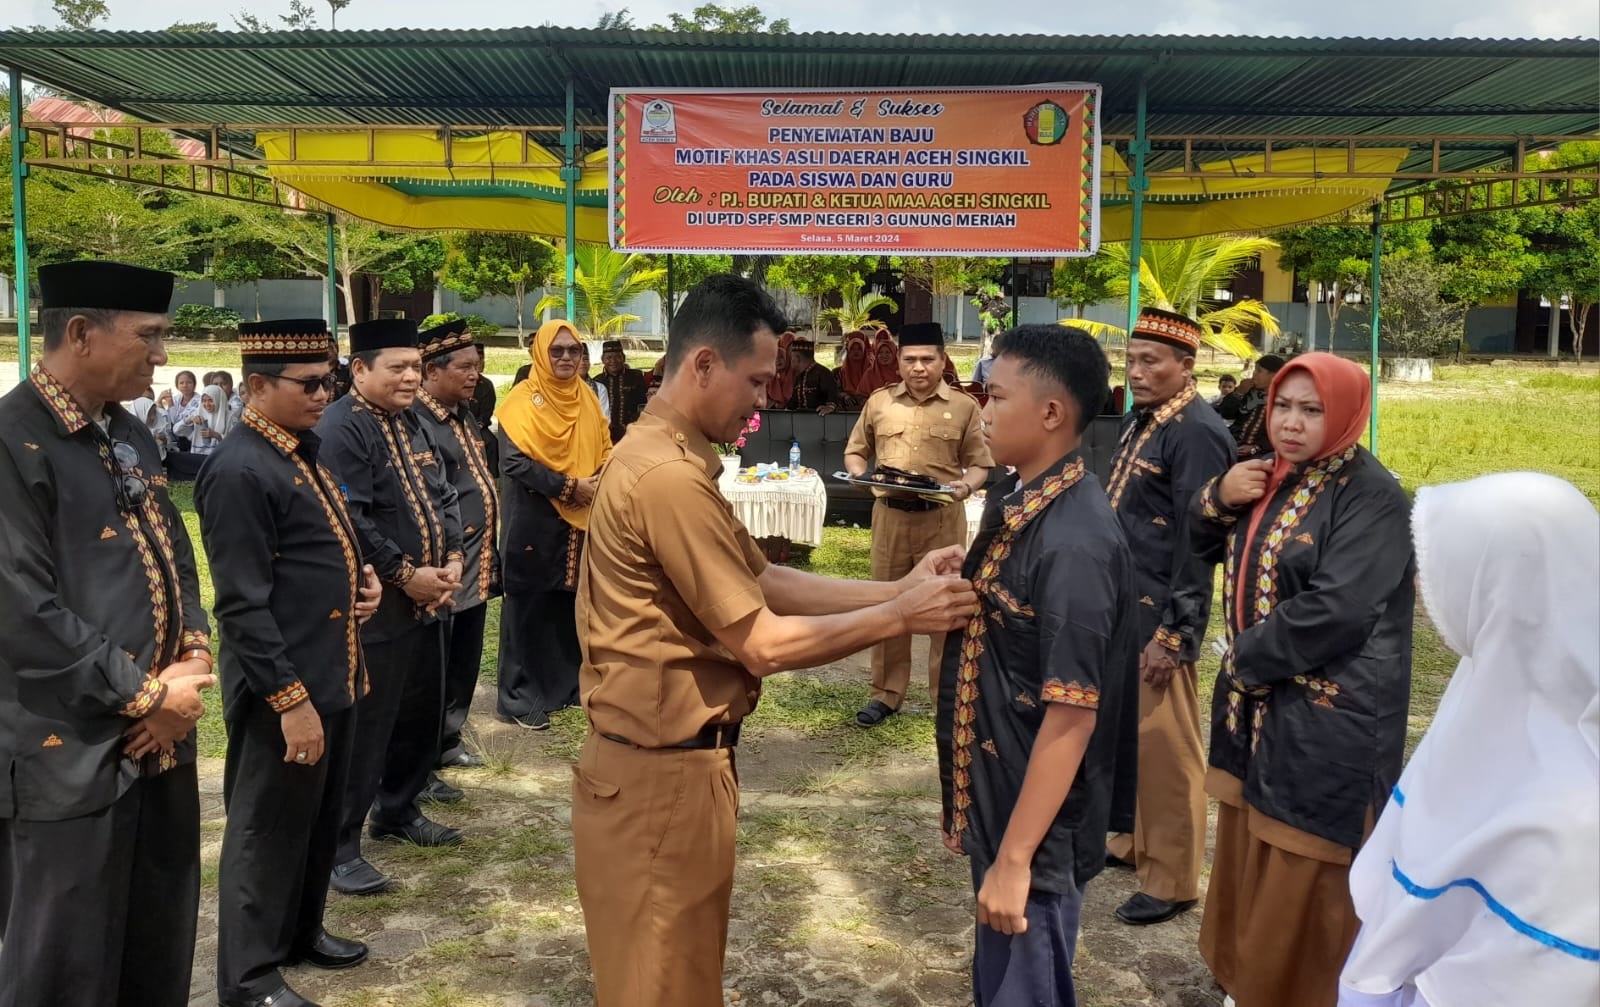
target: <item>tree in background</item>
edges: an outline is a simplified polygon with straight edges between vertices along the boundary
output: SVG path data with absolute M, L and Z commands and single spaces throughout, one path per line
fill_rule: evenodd
M 865 284 L 860 276 L 853 274 L 837 291 L 841 300 L 840 307 L 823 309 L 817 313 L 817 321 L 838 325 L 842 334 L 860 330 L 871 320 L 872 312 L 884 307 L 892 312 L 899 306 L 894 299 L 882 294 L 868 294 L 864 292 Z
M 579 244 L 575 251 L 574 310 L 575 317 L 571 319 L 585 335 L 596 338 L 621 332 L 628 323 L 639 320 L 639 316 L 622 312 L 622 306 L 653 287 L 664 278 L 665 269 L 653 266 L 646 256 L 637 253 L 623 254 L 598 244 Z M 565 291 L 544 296 L 535 307 L 536 314 L 551 309 L 566 312 Z
M 1381 292 L 1378 311 L 1381 337 L 1396 353 L 1409 358 L 1432 358 L 1458 345 L 1463 337 L 1467 304 L 1447 297 L 1445 293 L 1452 283 L 1451 273 L 1456 267 L 1436 261 L 1422 251 L 1403 251 L 1382 257 Z
M 330 28 L 337 29 L 337 16 L 340 11 L 349 6 L 352 0 L 326 0 L 330 8 Z
M 812 324 L 820 324 L 824 319 L 823 300 L 830 294 L 841 293 L 853 285 L 858 293 L 863 281 L 861 277 L 877 270 L 877 256 L 790 255 L 773 258 L 766 272 L 766 285 L 785 288 L 813 301 Z
M 741 7 L 724 7 L 714 3 L 706 3 L 695 8 L 689 16 L 673 13 L 669 15 L 669 24 L 654 24 L 650 30 L 692 32 L 753 34 L 757 33 L 786 34 L 791 32 L 790 22 L 783 18 L 771 20 L 754 4 Z
M 1252 338 L 1258 330 L 1274 337 L 1279 331 L 1278 321 L 1262 303 L 1251 299 L 1221 303 L 1215 296 L 1237 273 L 1260 256 L 1279 247 L 1272 239 L 1219 235 L 1175 241 L 1145 242 L 1141 256 L 1139 306 L 1173 311 L 1197 320 L 1205 344 L 1247 360 L 1257 354 Z M 1117 278 L 1110 283 L 1110 293 L 1126 302 L 1129 296 L 1130 247 L 1121 244 L 1106 246 L 1103 252 L 1117 268 Z M 1126 337 L 1126 330 L 1098 323 L 1076 322 L 1096 332 Z
M 511 296 L 516 302 L 518 344 L 525 344 L 526 330 L 524 320 L 525 297 L 530 286 L 545 286 L 558 266 L 560 257 L 555 247 L 547 240 L 523 234 L 472 232 L 453 236 L 448 240 L 441 278 L 441 283 L 470 303 L 488 295 Z
M 905 284 L 925 290 L 931 297 L 960 297 L 985 284 L 997 280 L 1010 260 L 1000 258 L 966 257 L 897 257 L 890 257 L 890 264 L 899 271 Z M 957 304 L 955 336 L 958 341 L 964 336 L 964 311 Z
M 94 27 L 95 22 L 108 18 L 110 14 L 107 0 L 52 0 L 52 8 L 56 14 L 67 27 L 77 30 L 88 30 Z
M 625 7 L 615 11 L 603 11 L 596 21 L 594 28 L 602 30 L 634 30 L 636 27 L 629 9 Z
M 992 337 L 1015 326 L 1015 314 L 1010 300 L 1005 295 L 998 283 L 990 282 L 980 286 L 971 301 L 972 305 L 978 308 L 980 320 L 983 330 L 986 350 Z
M 370 308 L 368 318 L 379 317 L 382 293 L 410 294 L 420 289 L 432 290 L 446 259 L 446 247 L 442 238 L 429 234 L 387 232 L 381 235 L 390 245 L 390 253 L 372 264 L 366 271 Z
M 1062 259 L 1054 269 L 1050 294 L 1061 307 L 1075 308 L 1075 318 L 1083 319 L 1087 308 L 1111 298 L 1113 282 L 1119 278 L 1119 264 L 1107 255 L 1099 254 L 1093 256 Z
M 297 30 L 314 29 L 318 27 L 316 11 L 308 0 L 289 0 L 289 13 L 276 15 L 277 25 L 248 12 L 241 11 L 233 16 L 233 21 L 240 31 L 260 33 L 282 30 Z
M 1520 225 L 1530 242 L 1529 263 L 1522 288 L 1550 300 L 1557 320 L 1561 300 L 1567 300 L 1574 337 L 1574 354 L 1581 355 L 1589 317 L 1600 300 L 1600 199 L 1596 199 L 1596 184 L 1590 180 L 1570 183 L 1570 193 L 1581 201 L 1528 208 L 1517 212 Z M 1551 170 L 1600 162 L 1600 141 L 1567 144 L 1543 157 L 1544 167 Z M 1553 334 L 1550 354 L 1555 356 L 1560 344 Z M 1537 183 L 1529 181 L 1521 183 L 1533 190 Z
M 689 254 L 679 253 L 671 256 L 671 267 L 670 271 L 673 293 L 680 298 L 701 281 L 712 275 L 733 272 L 733 256 L 725 254 Z M 648 268 L 659 269 L 660 279 L 651 287 L 666 302 L 668 291 L 668 255 L 663 254 L 643 256 Z
M 335 286 L 343 296 L 347 320 L 354 322 L 364 317 L 356 310 L 355 279 L 363 274 L 374 278 L 374 299 L 386 288 L 404 294 L 441 266 L 445 255 L 442 241 L 426 233 L 386 231 L 373 223 L 339 214 L 335 226 Z M 319 214 L 270 211 L 247 217 L 249 237 L 268 243 L 284 256 L 295 272 L 328 280 L 325 218 Z M 370 305 L 376 310 L 376 299 Z

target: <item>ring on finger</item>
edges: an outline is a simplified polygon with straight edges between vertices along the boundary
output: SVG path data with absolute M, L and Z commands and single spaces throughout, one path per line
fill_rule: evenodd
M 297 753 L 295 757 L 296 761 L 305 761 L 308 757 L 308 752 L 302 751 Z

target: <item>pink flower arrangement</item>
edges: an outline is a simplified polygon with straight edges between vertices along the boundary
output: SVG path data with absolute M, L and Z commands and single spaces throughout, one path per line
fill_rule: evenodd
M 718 445 L 719 453 L 725 455 L 732 454 L 746 446 L 748 435 L 757 432 L 761 429 L 761 415 L 758 411 L 753 414 L 740 433 L 737 439 L 731 444 Z

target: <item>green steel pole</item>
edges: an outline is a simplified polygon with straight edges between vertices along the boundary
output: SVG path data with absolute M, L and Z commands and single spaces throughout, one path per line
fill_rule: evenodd
M 25 148 L 25 134 L 21 127 L 23 110 L 22 103 L 22 79 L 20 69 L 12 68 L 9 73 L 9 121 L 12 127 L 12 161 L 11 166 L 14 251 L 14 285 L 19 347 L 19 380 L 25 381 L 31 369 L 31 356 L 29 314 L 29 264 L 26 237 L 27 224 L 26 215 L 25 180 L 29 173 L 24 162 Z
M 337 341 L 339 333 L 338 324 L 338 296 L 336 263 L 337 259 L 337 236 L 335 215 L 330 213 L 326 217 L 327 282 L 326 290 L 329 331 Z M 348 321 L 355 323 L 354 317 Z
M 1380 207 L 1374 207 L 1372 226 L 1372 251 L 1370 289 L 1370 364 L 1371 398 L 1369 428 L 1369 449 L 1376 458 L 1378 452 L 1379 394 L 1380 361 L 1379 357 L 1380 335 L 1380 321 L 1379 317 L 1382 238 Z M 1329 348 L 1333 349 L 1331 332 Z
M 565 125 L 562 139 L 564 150 L 564 164 L 560 172 L 565 191 L 565 283 L 566 317 L 569 321 L 575 318 L 575 272 L 576 188 L 580 173 L 577 157 L 578 136 L 575 121 L 575 95 L 573 82 L 570 78 L 566 81 L 565 100 Z
M 1147 89 L 1145 76 L 1141 75 L 1138 88 L 1135 136 L 1129 148 L 1133 161 L 1129 189 L 1131 197 L 1130 270 L 1129 302 L 1126 331 L 1131 338 L 1139 314 L 1140 280 L 1142 253 L 1142 217 L 1145 194 L 1149 186 L 1146 170 L 1146 156 L 1150 149 L 1147 133 Z M 1132 396 L 1126 389 L 1126 375 L 1124 381 L 1124 411 L 1132 411 Z

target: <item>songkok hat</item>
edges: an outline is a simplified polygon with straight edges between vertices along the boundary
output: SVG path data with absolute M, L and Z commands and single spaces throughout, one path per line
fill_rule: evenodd
M 379 319 L 356 323 L 350 327 L 351 355 L 391 348 L 415 348 L 419 345 L 417 321 L 404 319 Z
M 1140 311 L 1130 338 L 1160 342 L 1193 352 L 1201 346 L 1201 331 L 1197 323 L 1183 315 L 1155 308 L 1145 308 Z
M 811 338 L 796 337 L 790 345 L 790 349 L 810 353 L 814 353 L 816 344 Z
M 623 343 L 619 340 L 608 340 L 603 342 L 602 347 L 602 352 L 623 352 Z
M 1284 358 L 1275 354 L 1267 354 L 1258 358 L 1255 362 L 1255 367 L 1270 373 L 1277 373 L 1285 364 Z
M 902 326 L 898 341 L 901 348 L 915 346 L 930 346 L 943 347 L 945 342 L 942 327 L 939 323 L 929 322 L 925 323 L 910 323 Z
M 332 337 L 327 323 L 321 319 L 281 319 L 242 323 L 239 328 L 240 353 L 243 363 L 313 363 L 329 361 L 332 344 Z
M 474 337 L 468 327 L 468 323 L 462 318 L 419 332 L 418 343 L 424 361 L 474 345 Z
M 110 261 L 82 260 L 41 266 L 38 271 L 42 309 L 70 308 L 167 314 L 176 278 L 173 273 Z

